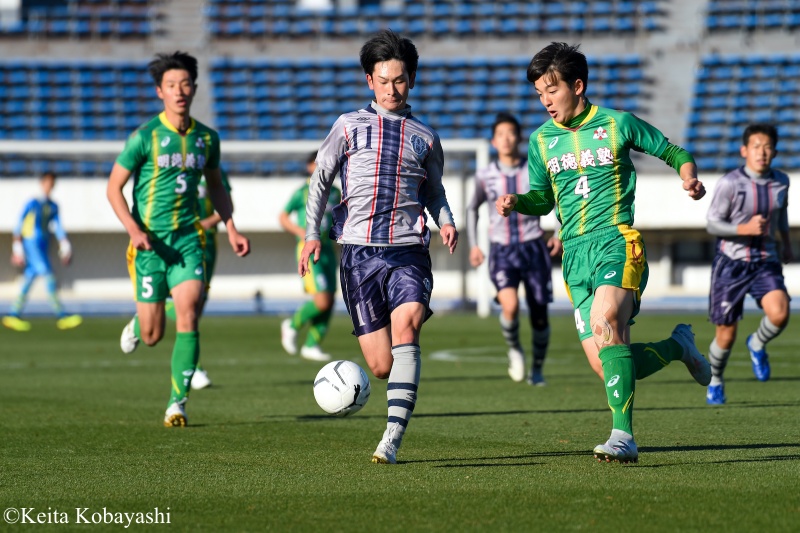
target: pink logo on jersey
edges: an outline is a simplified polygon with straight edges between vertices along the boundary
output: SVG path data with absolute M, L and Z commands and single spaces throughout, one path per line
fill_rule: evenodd
M 606 131 L 603 127 L 599 127 L 598 129 L 594 131 L 593 139 L 598 140 L 602 140 L 607 138 L 608 136 L 607 129 Z

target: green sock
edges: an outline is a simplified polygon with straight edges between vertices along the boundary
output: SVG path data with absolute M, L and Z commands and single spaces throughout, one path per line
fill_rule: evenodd
M 670 362 L 681 359 L 683 354 L 683 349 L 677 341 L 671 338 L 669 338 L 658 342 L 650 343 L 637 343 L 631 344 L 630 349 L 633 358 L 637 380 L 643 379 L 667 366 Z
M 320 314 L 320 312 L 312 301 L 307 301 L 298 309 L 292 318 L 292 322 L 291 324 L 294 329 L 300 329 L 304 325 Z
M 167 318 L 174 320 L 176 320 L 176 309 L 173 301 L 168 301 L 165 305 L 165 313 Z
M 168 406 L 175 402 L 183 401 L 187 397 L 189 389 L 191 378 L 195 370 L 199 357 L 199 332 L 177 332 L 172 357 L 172 383 L 171 394 Z
M 141 339 L 140 324 L 138 314 L 134 316 L 134 328 L 133 328 L 135 336 L 139 339 Z
M 635 385 L 635 369 L 630 347 L 626 345 L 615 345 L 602 348 L 598 354 L 602 363 L 606 393 L 608 398 L 608 404 L 613 414 L 613 429 L 617 429 L 633 435 L 632 424 L 633 405 Z
M 333 311 L 329 310 L 312 318 L 311 325 L 306 338 L 305 345 L 309 347 L 320 345 L 327 332 L 330 319 Z

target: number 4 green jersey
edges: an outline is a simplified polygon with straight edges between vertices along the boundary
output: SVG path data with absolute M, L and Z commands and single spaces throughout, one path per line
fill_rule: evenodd
M 562 224 L 560 236 L 564 241 L 598 229 L 623 224 L 632 225 L 634 218 L 634 200 L 636 181 L 636 173 L 630 158 L 630 151 L 634 149 L 660 158 L 670 144 L 659 130 L 632 114 L 600 107 L 587 103 L 587 109 L 567 125 L 558 124 L 551 119 L 534 132 L 530 138 L 528 157 L 530 186 L 532 191 L 544 191 L 552 188 L 557 215 Z
M 134 174 L 134 180 L 132 216 L 143 229 L 149 231 L 171 231 L 191 225 L 198 219 L 198 186 L 205 169 L 218 169 L 220 162 L 220 148 L 219 137 L 216 131 L 192 119 L 190 128 L 183 135 L 170 123 L 163 112 L 139 127 L 129 138 L 122 153 L 118 157 L 116 162 Z

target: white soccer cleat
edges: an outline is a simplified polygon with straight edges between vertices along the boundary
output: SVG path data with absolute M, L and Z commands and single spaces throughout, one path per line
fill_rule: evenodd
M 307 360 L 324 362 L 331 361 L 332 357 L 328 354 L 323 352 L 318 346 L 303 346 L 300 351 L 300 354 L 302 358 Z
M 516 382 L 523 382 L 526 378 L 525 356 L 523 352 L 515 348 L 513 348 L 508 351 L 508 361 L 509 359 L 508 373 L 512 380 Z
M 187 426 L 188 422 L 184 406 L 186 401 L 185 399 L 180 402 L 173 402 L 167 409 L 165 414 L 164 423 L 164 427 L 183 427 Z
M 297 331 L 291 325 L 292 321 L 291 319 L 287 319 L 281 322 L 281 340 L 284 350 L 291 355 L 297 355 Z
M 612 430 L 611 436 L 607 442 L 596 446 L 593 452 L 596 459 L 600 462 L 604 461 L 608 463 L 614 461 L 621 463 L 638 462 L 638 449 L 631 435 L 626 432 L 618 430 Z
M 212 383 L 205 370 L 196 369 L 193 375 L 190 384 L 192 390 L 198 390 L 210 387 Z
M 690 325 L 684 324 L 678 324 L 673 331 L 671 337 L 679 343 L 682 347 L 684 352 L 681 360 L 685 365 L 696 382 L 703 386 L 709 386 L 711 379 L 711 368 L 709 363 L 696 347 L 694 338 L 695 336 Z
M 383 439 L 379 444 L 372 458 L 372 463 L 379 464 L 396 464 L 396 459 L 397 449 L 391 440 Z
M 140 339 L 134 334 L 134 327 L 136 316 L 123 328 L 120 340 L 120 346 L 123 353 L 129 354 L 136 350 Z

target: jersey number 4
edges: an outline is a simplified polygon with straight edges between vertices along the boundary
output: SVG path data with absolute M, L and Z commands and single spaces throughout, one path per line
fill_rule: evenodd
M 580 177 L 577 183 L 574 191 L 576 195 L 581 195 L 585 199 L 587 199 L 591 190 L 588 183 L 588 176 L 585 175 Z

